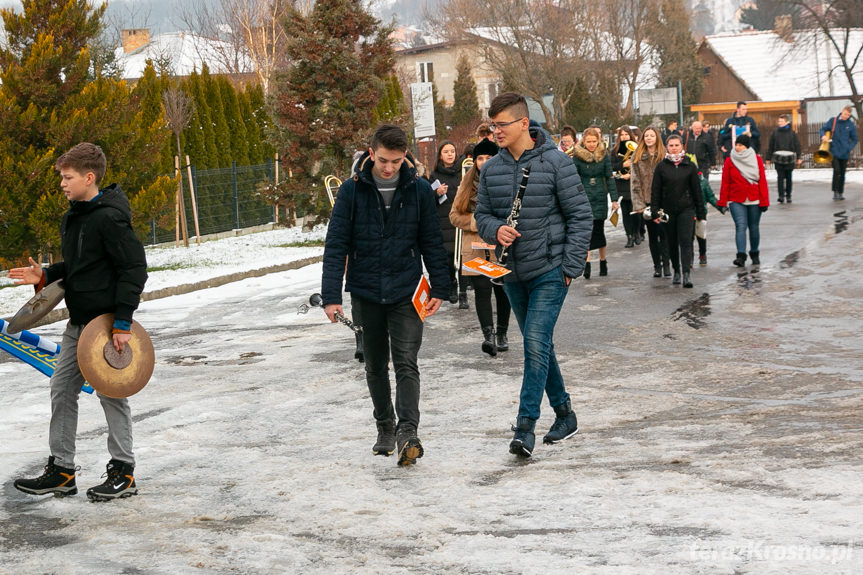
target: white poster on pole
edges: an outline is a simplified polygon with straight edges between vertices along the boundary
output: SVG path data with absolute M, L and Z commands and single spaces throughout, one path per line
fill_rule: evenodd
M 431 82 L 411 83 L 411 93 L 415 138 L 419 139 L 436 135 L 435 128 L 433 89 Z

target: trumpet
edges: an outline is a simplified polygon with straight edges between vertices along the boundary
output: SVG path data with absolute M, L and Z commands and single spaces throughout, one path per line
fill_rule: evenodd
M 324 178 L 324 183 L 328 196 L 331 206 L 334 206 L 335 198 L 339 188 L 342 184 L 342 181 L 337 177 L 333 175 L 329 175 Z
M 622 162 L 626 162 L 631 156 L 637 148 L 638 144 L 632 140 L 628 140 L 624 143 L 627 150 L 625 154 L 617 154 L 622 157 Z M 622 167 L 620 171 L 619 170 L 619 175 L 625 175 L 630 173 L 632 167 Z
M 470 157 L 466 157 L 461 163 L 461 167 L 462 179 L 466 173 L 474 164 L 474 160 Z
M 832 134 L 829 130 L 824 133 L 828 140 L 822 142 L 818 150 L 813 154 L 813 159 L 816 164 L 832 164 L 833 156 L 829 151 L 832 140 Z

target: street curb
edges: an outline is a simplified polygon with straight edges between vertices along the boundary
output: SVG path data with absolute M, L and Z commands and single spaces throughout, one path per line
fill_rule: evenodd
M 142 293 L 141 302 L 161 299 L 173 296 L 186 294 L 196 291 L 217 287 L 250 278 L 259 277 L 273 273 L 277 273 L 297 269 L 323 261 L 324 256 L 320 255 L 268 267 L 240 272 L 212 278 L 198 282 L 163 288 L 158 290 Z M 41 320 L 35 323 L 30 329 L 68 319 L 69 315 L 67 308 L 53 310 Z

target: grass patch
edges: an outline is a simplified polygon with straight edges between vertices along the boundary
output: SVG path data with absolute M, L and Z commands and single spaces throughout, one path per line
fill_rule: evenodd
M 0 289 L 9 288 L 18 287 L 19 284 L 9 283 L 0 283 Z
M 172 271 L 191 268 L 192 266 L 188 264 L 179 263 L 170 264 L 161 266 L 148 267 L 147 270 L 148 273 L 154 272 L 165 271 Z
M 306 240 L 285 244 L 273 246 L 279 248 L 285 248 L 308 247 L 324 247 L 326 241 L 322 239 L 316 239 L 314 240 Z

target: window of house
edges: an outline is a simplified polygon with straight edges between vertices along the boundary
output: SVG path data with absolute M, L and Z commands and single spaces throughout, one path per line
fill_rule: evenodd
M 488 107 L 494 98 L 500 93 L 501 89 L 501 84 L 497 82 L 493 83 L 486 84 L 487 90 L 487 101 L 484 107 Z
M 433 62 L 418 62 L 418 78 L 419 82 L 434 82 L 434 77 Z

